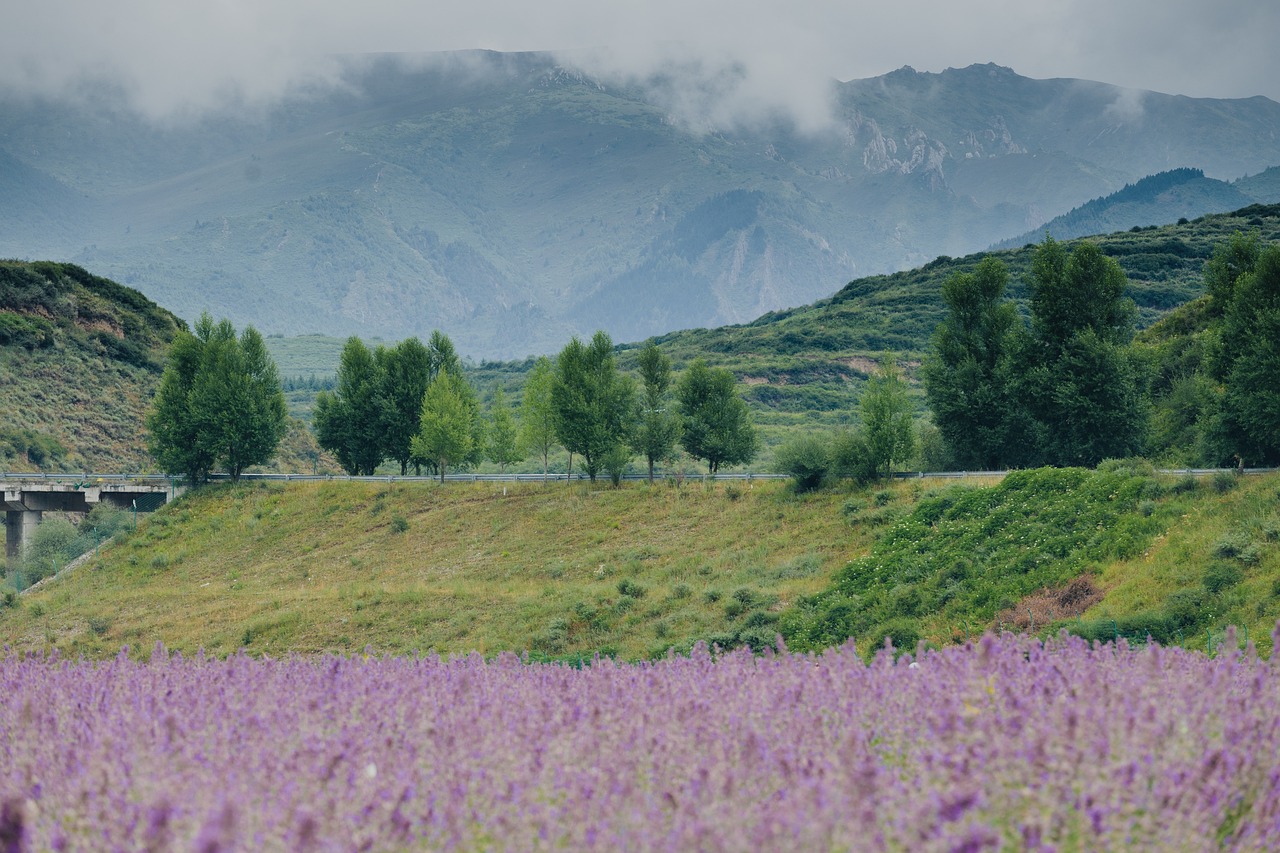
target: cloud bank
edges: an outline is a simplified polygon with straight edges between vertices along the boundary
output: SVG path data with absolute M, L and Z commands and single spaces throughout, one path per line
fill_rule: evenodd
M 133 109 L 156 120 L 222 108 L 265 105 L 293 91 L 340 81 L 343 65 L 335 56 L 372 52 L 421 52 L 473 49 L 561 52 L 592 74 L 651 83 L 676 112 L 703 118 L 709 127 L 784 115 L 804 127 L 820 126 L 826 117 L 831 80 L 877 75 L 906 64 L 928 72 L 990 60 L 1032 77 L 1079 77 L 1135 88 L 1206 97 L 1280 96 L 1280 55 L 1270 44 L 1280 29 L 1280 4 L 1225 0 L 1210 5 L 1196 0 L 1078 0 L 1049 4 L 988 0 L 921 0 L 915 4 L 853 4 L 836 0 L 796 0 L 788 5 L 765 0 L 658 0 L 605 4 L 583 0 L 478 0 L 464 5 L 424 3 L 414 0 L 139 0 L 44 0 L 8 10 L 0 46 L 0 92 L 22 96 L 84 98 L 108 85 L 125 96 Z

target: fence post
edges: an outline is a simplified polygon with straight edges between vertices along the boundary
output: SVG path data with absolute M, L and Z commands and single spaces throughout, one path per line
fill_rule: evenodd
M 1212 636 L 1211 629 L 1206 629 L 1207 637 L 1207 655 L 1211 657 L 1213 652 L 1212 643 Z
M 1113 618 L 1113 624 L 1114 642 L 1118 644 L 1118 641 L 1120 637 L 1118 630 L 1118 623 Z
M 1029 624 L 1029 633 L 1034 633 L 1034 619 L 1031 608 L 1028 608 Z

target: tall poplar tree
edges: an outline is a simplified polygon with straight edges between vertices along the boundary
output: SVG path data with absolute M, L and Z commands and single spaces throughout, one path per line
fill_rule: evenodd
M 554 382 L 554 367 L 550 359 L 545 356 L 538 359 L 527 376 L 522 395 L 519 442 L 523 452 L 532 454 L 541 459 L 543 464 L 544 482 L 548 477 L 549 455 L 558 446 L 555 411 L 552 400 L 552 389 Z
M 641 390 L 642 398 L 638 421 L 632 437 L 632 448 L 647 460 L 649 482 L 653 482 L 655 462 L 664 459 L 670 455 L 680 434 L 680 420 L 668 393 L 672 383 L 672 371 L 669 358 L 652 341 L 639 353 L 638 364 L 642 383 Z

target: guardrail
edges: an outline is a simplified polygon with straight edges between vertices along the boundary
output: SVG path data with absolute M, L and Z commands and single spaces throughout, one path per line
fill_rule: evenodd
M 0 472 L 0 481 L 73 481 L 90 485 L 98 481 L 111 482 L 168 482 L 182 480 L 181 475 L 142 473 L 109 474 L 66 472 Z M 439 482 L 439 475 L 375 475 L 258 473 L 241 475 L 241 480 L 274 481 Z M 537 473 L 457 473 L 445 475 L 444 482 L 524 482 L 588 480 L 586 473 L 551 473 L 545 476 Z M 689 472 L 677 473 L 668 472 L 654 477 L 660 479 L 744 481 L 788 479 L 790 475 L 777 473 L 738 472 L 710 474 Z M 998 478 L 1009 474 L 1007 470 L 989 471 L 895 472 L 890 475 L 893 479 L 933 479 Z M 1157 469 L 1156 473 L 1171 475 L 1211 476 L 1221 473 L 1262 474 L 1280 471 L 1276 468 L 1222 468 L 1200 469 Z M 646 481 L 648 474 L 625 474 L 622 479 L 629 481 Z M 227 481 L 231 476 L 215 472 L 209 476 L 212 481 Z

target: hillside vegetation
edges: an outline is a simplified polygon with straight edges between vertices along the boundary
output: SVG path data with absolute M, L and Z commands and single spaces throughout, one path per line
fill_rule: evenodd
M 888 636 L 908 647 L 918 639 L 944 645 L 991 628 L 1075 631 L 1105 638 L 1118 632 L 1192 645 L 1234 623 L 1265 647 L 1280 604 L 1280 475 L 1196 479 L 1159 475 L 1136 463 L 1107 465 L 1097 473 L 1075 469 L 1022 472 L 991 484 L 917 480 L 796 496 L 782 483 L 638 485 L 594 491 L 584 485 L 463 485 L 348 483 L 263 484 L 206 488 L 164 508 L 90 562 L 0 609 L 0 636 L 17 649 L 58 648 L 67 654 L 112 655 L 124 644 L 142 654 L 158 641 L 185 653 L 347 651 L 531 652 L 535 657 L 588 657 L 598 651 L 635 659 L 688 648 L 699 639 L 763 649 L 779 631 L 797 648 L 816 647 L 854 637 L 865 652 Z
M 159 378 L 167 348 L 184 322 L 137 292 L 70 264 L 5 261 L 0 262 L 0 408 L 5 414 L 0 429 L 0 468 L 11 470 L 142 470 L 148 463 L 141 436 L 144 413 Z
M 591 491 L 581 484 L 444 485 L 425 483 L 276 483 L 205 488 L 140 521 L 137 532 L 49 587 L 24 595 L 20 608 L 0 611 L 0 635 L 21 648 L 56 646 L 71 654 L 109 655 L 124 644 L 143 651 L 160 640 L 172 649 L 226 654 L 244 646 L 254 652 L 358 651 L 369 645 L 379 652 L 531 650 L 535 655 L 586 655 L 601 650 L 634 659 L 725 630 L 731 624 L 759 629 L 761 643 L 773 639 L 776 614 L 799 596 L 819 592 L 832 572 L 867 547 L 871 528 L 850 530 L 839 510 L 843 496 L 796 499 L 779 481 L 706 485 L 689 483 Z

